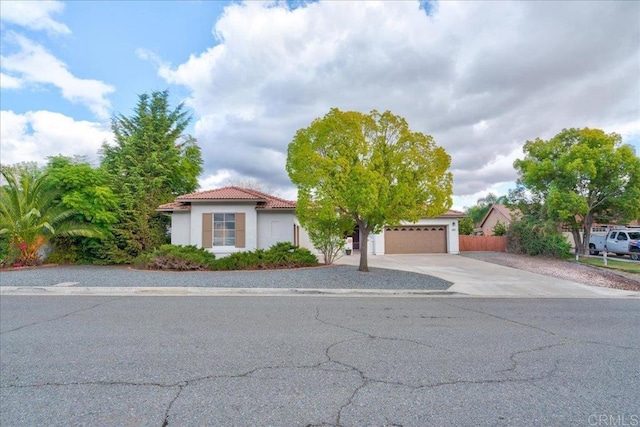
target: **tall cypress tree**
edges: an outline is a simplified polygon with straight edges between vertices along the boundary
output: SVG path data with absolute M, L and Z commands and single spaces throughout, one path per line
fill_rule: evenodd
M 178 195 L 195 191 L 198 186 L 197 177 L 202 171 L 202 156 L 195 138 L 183 133 L 192 119 L 182 104 L 171 110 L 168 101 L 168 91 L 141 94 L 133 114 L 130 118 L 121 114 L 113 117 L 112 128 L 115 138 L 115 145 L 102 144 L 102 165 L 112 177 L 114 189 L 120 196 L 120 221 L 114 226 L 114 239 L 109 250 L 113 262 L 127 262 L 139 254 L 157 247 L 167 241 L 166 233 L 168 218 L 154 211 L 159 205 L 173 200 Z

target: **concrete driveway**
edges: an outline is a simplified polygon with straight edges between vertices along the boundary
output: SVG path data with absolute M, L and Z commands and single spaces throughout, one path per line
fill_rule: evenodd
M 640 297 L 640 292 L 627 291 L 587 285 L 498 265 L 456 255 L 442 254 L 414 254 L 410 255 L 369 255 L 368 260 L 369 267 L 374 267 L 408 271 L 430 275 L 447 280 L 455 284 L 447 290 L 472 296 L 493 297 L 536 297 L 565 298 L 593 298 Z M 359 254 L 341 257 L 336 264 L 358 265 L 360 258 Z

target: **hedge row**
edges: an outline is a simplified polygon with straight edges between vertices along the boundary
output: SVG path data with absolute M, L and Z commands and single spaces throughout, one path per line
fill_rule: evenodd
M 215 255 L 202 248 L 194 246 L 184 246 L 164 245 L 150 253 L 139 256 L 134 263 L 135 268 L 157 270 L 196 271 L 256 270 L 309 267 L 318 265 L 318 260 L 309 250 L 297 247 L 288 242 L 279 242 L 267 250 L 260 249 L 252 251 L 234 253 L 224 258 L 216 259 Z

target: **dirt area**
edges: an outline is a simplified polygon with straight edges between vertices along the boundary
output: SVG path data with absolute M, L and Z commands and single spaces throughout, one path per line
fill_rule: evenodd
M 594 267 L 574 262 L 542 257 L 495 252 L 465 252 L 460 255 L 479 260 L 562 279 L 568 280 L 587 285 L 635 291 L 640 291 L 640 275 Z

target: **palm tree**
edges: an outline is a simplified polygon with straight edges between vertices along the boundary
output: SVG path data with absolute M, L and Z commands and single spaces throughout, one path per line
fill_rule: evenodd
M 75 210 L 64 207 L 60 202 L 61 192 L 50 186 L 47 181 L 47 174 L 37 171 L 22 169 L 16 171 L 11 168 L 3 168 L 0 172 L 7 184 L 0 186 L 0 235 L 7 235 L 11 248 L 16 252 L 14 263 L 20 265 L 36 265 L 41 261 L 37 251 L 53 236 L 71 236 L 102 237 L 101 233 L 91 224 L 76 221 L 77 214 Z

